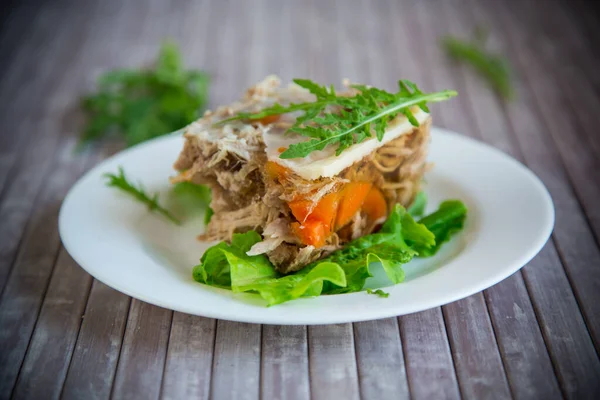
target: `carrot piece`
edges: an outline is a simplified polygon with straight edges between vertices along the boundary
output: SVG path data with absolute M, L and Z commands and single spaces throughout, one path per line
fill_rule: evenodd
M 372 187 L 366 197 L 362 206 L 362 209 L 367 215 L 371 220 L 376 221 L 386 216 L 387 216 L 387 202 L 381 191 L 377 187 Z
M 269 115 L 259 119 L 252 119 L 251 122 L 254 123 L 260 123 L 263 125 L 268 125 L 273 123 L 280 119 L 280 115 Z
M 294 200 L 288 203 L 289 206 L 293 215 L 298 221 L 303 222 L 307 219 L 311 212 L 311 207 L 313 202 L 309 200 L 305 200 L 299 199 L 301 200 Z
M 323 197 L 312 211 L 309 218 L 321 221 L 324 223 L 327 233 L 331 232 L 332 227 L 333 228 L 337 213 L 340 196 L 338 192 L 333 192 L 323 196 Z
M 298 221 L 303 222 L 310 217 L 310 219 L 322 221 L 328 229 L 332 227 L 336 216 L 339 200 L 339 193 L 333 192 L 326 195 L 313 207 L 313 201 L 302 199 L 294 200 L 288 203 L 293 215 Z
M 324 223 L 322 221 L 309 219 L 302 224 L 294 221 L 291 225 L 292 230 L 302 243 L 316 247 L 316 248 L 321 247 L 325 244 L 326 235 L 326 231 Z
M 286 177 L 290 171 L 289 170 L 289 169 L 276 162 L 271 161 L 267 161 L 265 165 L 265 170 L 268 176 L 269 175 L 273 179 L 277 178 L 281 179 Z
M 336 230 L 337 230 L 350 222 L 353 217 L 360 209 L 372 186 L 372 184 L 367 182 L 350 182 L 344 186 L 340 194 L 341 199 L 338 207 L 335 225 Z

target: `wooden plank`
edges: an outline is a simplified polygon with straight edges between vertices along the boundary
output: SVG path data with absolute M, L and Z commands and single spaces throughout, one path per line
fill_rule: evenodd
M 547 46 L 540 46 L 540 51 L 534 55 L 529 52 L 517 51 L 523 62 L 529 64 L 527 79 L 539 95 L 538 106 L 545 120 L 549 122 L 547 127 L 566 168 L 574 188 L 596 237 L 600 237 L 600 211 L 596 205 L 596 201 L 600 196 L 600 184 L 594 172 L 600 168 L 600 140 L 595 132 L 599 119 L 596 111 L 599 105 L 599 100 L 589 88 L 589 84 L 582 75 L 575 63 L 563 63 L 565 57 L 572 58 L 573 54 L 568 50 L 562 51 L 558 50 L 573 42 L 548 36 L 547 27 L 535 18 L 535 11 L 531 5 L 518 3 L 519 19 L 509 21 L 515 32 L 507 32 L 517 48 L 529 48 L 539 42 L 554 43 L 563 43 L 563 47 Z M 526 18 L 531 21 L 537 29 L 524 30 L 521 23 L 516 22 Z M 548 18 L 554 18 L 555 13 L 548 13 Z M 562 118 L 555 118 L 559 111 Z M 547 82 L 555 82 L 555 85 L 547 85 Z M 555 65 L 551 70 L 546 65 Z M 515 39 L 519 31 L 519 42 Z M 558 20 L 554 25 L 563 22 Z
M 12 338 L 5 337 L 2 343 L 11 349 L 2 353 L 15 361 L 6 364 L 7 377 L 1 381 L 12 387 L 11 376 L 15 376 L 23 358 L 39 309 L 39 305 L 45 293 L 49 278 L 59 245 L 58 232 L 56 231 L 58 208 L 67 190 L 82 171 L 86 159 L 90 159 L 86 153 L 79 153 L 74 151 L 78 139 L 72 137 L 62 140 L 58 166 L 52 167 L 53 173 L 44 181 L 45 191 L 35 204 L 35 212 L 22 240 L 21 249 L 5 293 L 6 304 L 1 306 L 0 318 L 12 318 L 11 323 L 5 322 L 14 328 L 9 332 Z M 45 135 L 52 137 L 52 132 L 71 131 L 78 128 L 71 125 L 80 121 L 76 118 L 70 118 L 69 124 L 57 126 L 62 121 L 56 121 L 57 107 L 63 107 L 73 96 L 82 74 L 88 72 L 88 68 L 85 64 L 94 62 L 94 57 L 85 57 L 90 54 L 83 49 L 68 74 L 55 79 L 61 88 L 53 93 L 51 110 L 46 111 L 48 118 L 56 122 L 47 125 Z M 82 22 L 88 30 L 95 30 L 98 24 L 106 24 L 101 13 L 94 14 L 95 20 Z M 72 331 L 64 332 L 65 339 L 77 334 L 80 325 L 71 326 Z M 46 151 L 48 156 L 52 155 L 52 150 L 39 148 L 38 152 Z M 93 48 L 94 42 L 86 41 L 86 49 Z M 38 171 L 25 171 L 30 175 L 35 173 L 41 175 Z M 102 52 L 95 51 L 95 56 L 103 56 Z M 89 288 L 81 287 L 85 294 Z M 98 41 L 107 38 L 100 35 Z M 22 316 L 17 320 L 13 319 L 17 315 Z M 76 46 L 72 51 L 78 51 Z
M 262 336 L 261 371 L 261 390 L 260 397 L 264 399 L 310 399 L 307 333 L 307 326 L 286 326 L 264 325 Z
M 218 320 L 212 372 L 212 380 L 210 398 L 225 399 L 259 399 L 261 339 L 261 326 L 256 324 L 250 324 Z
M 389 318 L 380 320 L 354 323 L 354 334 L 360 393 L 361 398 L 373 399 L 409 398 L 409 390 L 404 362 L 402 346 L 397 318 Z
M 60 253 L 34 332 L 13 393 L 12 399 L 46 398 L 53 399 L 59 396 L 72 354 L 91 282 L 91 277 L 77 265 L 63 249 Z
M 525 158 L 548 185 L 558 211 L 554 234 L 559 253 L 564 262 L 566 271 L 597 348 L 600 341 L 600 305 L 594 299 L 600 288 L 600 270 L 588 266 L 594 265 L 600 257 L 600 253 L 580 207 L 570 188 L 568 178 L 563 169 L 560 154 L 572 183 L 575 187 L 579 185 L 598 186 L 595 179 L 582 177 L 571 168 L 578 160 L 584 163 L 589 154 L 582 142 L 569 150 L 569 159 L 565 159 L 564 139 L 556 140 L 560 136 L 569 136 L 566 132 L 574 131 L 576 127 L 565 123 L 568 117 L 559 103 L 561 93 L 547 91 L 547 84 L 541 79 L 552 79 L 546 73 L 539 60 L 532 58 L 524 46 L 518 43 L 510 30 L 506 43 L 506 49 L 524 76 L 523 93 L 527 96 L 528 112 L 539 118 L 538 126 L 539 132 L 549 132 L 556 142 L 556 146 L 543 135 L 531 135 L 519 137 L 523 142 L 522 147 L 533 151 L 525 154 Z M 526 121 L 528 117 L 526 112 L 511 106 L 508 110 L 512 117 L 521 121 Z M 513 25 L 507 17 L 507 24 L 518 33 L 520 28 Z M 506 17 L 506 10 L 500 8 L 497 15 Z M 585 206 L 584 199 L 580 196 L 581 203 Z M 570 144 L 578 141 L 569 139 Z M 589 163 L 585 168 L 592 168 Z
M 0 204 L 7 193 L 10 185 L 17 179 L 16 166 L 23 161 L 23 152 L 26 148 L 29 138 L 36 136 L 40 128 L 39 119 L 49 102 L 37 100 L 49 98 L 49 93 L 56 91 L 56 81 L 48 78 L 64 72 L 64 64 L 73 58 L 69 50 L 74 43 L 81 43 L 81 36 L 88 13 L 75 18 L 79 10 L 74 6 L 69 12 L 60 14 L 57 10 L 48 10 L 49 7 L 41 7 L 35 20 L 37 24 L 33 26 L 23 43 L 5 76 L 0 82 L 0 103 L 6 105 L 0 111 L 0 119 L 3 133 L 0 137 Z M 72 19 L 73 25 L 56 27 L 55 20 L 60 17 Z M 0 292 L 3 286 L 4 268 L 0 260 Z M 43 58 L 49 61 L 42 63 L 28 61 Z M 78 32 L 78 35 L 69 35 L 73 32 Z
M 534 311 L 521 275 L 516 273 L 514 276 L 487 290 L 485 294 L 502 358 L 512 392 L 515 397 L 526 398 L 536 397 L 549 398 L 560 396 L 560 392 L 541 332 L 538 327 Z M 516 155 L 513 137 L 507 134 L 508 128 L 502 111 L 497 102 L 497 97 L 472 73 L 460 67 L 462 85 L 458 87 L 459 93 L 468 93 L 468 109 L 473 110 L 472 116 L 477 131 L 488 142 L 510 154 Z M 446 10 L 445 19 L 454 29 L 450 32 L 455 35 L 464 36 L 471 34 L 468 21 L 459 17 L 455 10 Z M 471 16 L 469 20 L 479 20 L 479 18 Z
M 592 21 L 594 14 L 588 7 L 578 8 L 578 1 L 571 2 L 567 5 L 560 1 L 552 0 L 549 4 L 552 11 L 544 21 L 539 21 L 543 27 L 538 33 L 546 39 L 556 43 L 555 49 L 552 53 L 557 60 L 566 57 L 572 58 L 573 62 L 559 64 L 551 71 L 563 78 L 561 84 L 569 99 L 572 111 L 576 114 L 594 149 L 596 154 L 600 156 L 600 141 L 593 126 L 599 119 L 596 111 L 600 103 L 600 76 L 597 72 L 597 66 L 600 61 L 600 57 L 595 50 L 598 44 L 598 34 L 589 34 L 587 24 L 597 25 L 597 21 Z M 572 85 L 570 80 L 574 81 Z
M 313 45 L 311 47 L 311 56 L 310 67 L 316 79 L 326 83 L 334 84 L 336 86 L 340 85 L 341 72 L 340 59 L 338 55 L 340 51 L 339 47 L 346 41 L 339 43 L 337 39 L 340 23 L 337 9 L 333 1 L 326 2 L 315 0 L 311 0 L 308 4 L 311 9 L 311 25 L 307 34 L 309 39 Z
M 159 398 L 171 322 L 174 312 L 133 299 L 130 308 L 120 356 L 111 397 L 119 399 L 155 399 Z
M 555 247 L 547 246 L 530 264 L 523 272 L 538 318 L 563 393 L 567 398 L 578 399 L 590 399 L 595 398 L 595 394 L 600 393 L 600 368 L 599 361 L 581 315 L 577 310 L 578 305 L 567 285 L 563 284 L 568 280 L 561 268 Z
M 196 398 L 205 399 L 209 396 L 211 372 L 216 329 L 216 320 L 175 312 L 173 318 L 166 361 L 161 395 L 161 399 L 189 399 Z
M 511 396 L 495 336 L 489 317 L 487 306 L 481 293 L 446 306 L 443 313 L 446 325 L 461 394 L 467 398 L 481 398 L 492 393 L 499 398 L 507 398 Z M 438 72 L 439 66 L 429 58 L 437 47 L 438 37 L 444 34 L 445 25 L 440 21 L 439 14 L 442 10 L 438 2 L 435 10 L 431 8 L 434 3 L 417 2 L 419 3 L 404 3 L 400 14 L 403 21 L 400 25 L 405 29 L 403 34 L 407 37 L 418 32 L 421 41 L 408 47 L 416 59 L 421 58 L 420 64 L 428 66 L 427 70 L 432 87 L 436 89 L 456 86 L 456 71 Z M 460 100 L 457 104 L 454 100 L 433 109 L 436 123 L 442 120 L 442 125 L 464 129 L 471 134 L 470 122 L 464 119 L 465 105 Z M 410 76 L 419 81 L 424 81 L 428 78 L 421 72 L 423 68 L 412 68 Z M 450 79 L 450 82 L 437 82 L 441 79 Z
M 554 246 L 548 245 L 546 249 L 524 269 L 525 280 L 530 292 L 542 330 L 560 381 L 567 394 L 573 394 L 574 387 L 585 387 L 591 375 L 596 374 L 597 360 L 591 351 L 591 344 L 575 300 L 561 266 Z M 591 232 L 581 233 L 581 227 L 585 225 L 584 219 L 570 188 L 556 150 L 544 134 L 548 128 L 535 115 L 533 94 L 525 87 L 521 80 L 516 80 L 519 102 L 505 106 L 511 125 L 507 131 L 513 134 L 520 146 L 529 165 L 546 183 L 554 199 L 557 210 L 557 221 L 554 236 L 559 247 L 564 239 L 569 241 L 569 246 L 594 246 Z M 488 11 L 491 15 L 478 14 L 485 22 L 496 21 L 498 30 L 504 30 L 505 26 L 498 18 L 503 13 L 493 9 Z M 496 44 L 515 61 L 519 58 L 499 39 Z M 531 65 L 517 63 L 520 75 L 526 76 Z M 578 362 L 572 365 L 570 358 L 577 358 Z M 513 127 L 517 127 L 522 134 L 517 135 Z M 541 261 L 543 257 L 550 258 L 545 264 Z
M 98 281 L 94 280 L 86 308 L 83 316 L 80 330 L 61 395 L 62 399 L 105 399 L 109 398 L 120 352 L 127 316 L 130 306 L 130 298 L 120 293 Z
M 109 397 L 114 381 L 126 323 L 130 306 L 130 298 L 106 286 L 99 282 L 95 282 L 89 297 L 86 314 L 88 318 L 84 319 L 71 365 L 62 394 L 63 398 L 80 398 L 85 393 L 87 397 L 104 398 Z M 103 41 L 119 44 L 112 47 L 106 47 L 104 52 L 95 52 L 91 61 L 97 65 L 104 65 L 105 67 L 120 66 L 124 63 L 133 66 L 139 66 L 155 55 L 156 47 L 145 46 L 138 41 L 147 38 L 151 41 L 158 40 L 161 31 L 150 34 L 150 30 L 157 31 L 149 17 L 149 9 L 129 2 L 123 9 L 119 2 L 111 2 L 102 11 L 101 19 L 118 14 L 118 18 L 110 18 L 111 24 L 105 24 L 101 27 L 107 30 L 101 37 Z M 125 60 L 119 57 L 122 48 L 127 46 L 138 50 L 129 52 Z M 89 363 L 89 358 L 106 360 L 103 364 Z M 154 15 L 161 15 L 161 9 L 154 7 Z M 134 45 L 126 44 L 133 40 Z M 95 56 L 100 58 L 94 61 Z
M 403 350 L 410 389 L 411 399 L 461 399 L 455 371 L 447 337 L 446 329 L 441 308 L 437 307 L 423 312 L 406 315 L 399 318 L 399 325 L 403 343 Z
M 162 383 L 161 399 L 208 398 L 210 390 L 211 376 L 216 329 L 216 320 L 174 312 Z M 213 10 L 210 6 L 215 4 L 208 1 L 201 2 L 190 2 L 178 4 L 169 17 L 170 23 L 177 23 L 174 27 L 177 33 L 175 37 L 183 51 L 184 59 L 186 64 L 204 70 L 207 50 L 207 40 L 198 41 L 197 37 L 208 37 L 212 35 L 210 20 L 213 14 Z
M 501 399 L 509 399 L 511 395 L 494 334 L 486 307 L 485 300 L 481 294 L 477 294 L 443 307 L 443 311 L 461 393 L 463 397 L 470 399 L 484 399 L 488 398 Z
M 441 309 L 437 308 L 428 312 L 400 318 L 400 330 L 404 347 L 404 359 L 406 363 L 406 372 L 411 396 L 415 398 L 454 398 L 459 397 L 457 381 Z M 377 3 L 379 7 L 373 7 L 365 2 L 362 11 L 372 22 L 368 29 L 375 33 L 367 45 L 367 49 L 375 49 L 375 53 L 368 53 L 370 74 L 370 79 L 391 90 L 397 90 L 397 81 L 402 78 L 412 79 L 423 84 L 428 76 L 422 73 L 421 65 L 425 62 L 423 55 L 416 51 L 413 40 L 408 39 L 415 34 L 416 26 L 405 26 L 405 7 L 411 7 L 412 18 L 414 18 L 414 8 L 409 4 L 400 4 L 394 1 Z M 420 340 L 421 332 L 428 332 L 427 342 Z M 386 62 L 376 62 L 382 55 L 387 55 Z M 412 57 L 404 57 L 409 53 Z M 440 316 L 436 320 L 435 315 Z M 435 353 L 431 349 L 435 349 Z
M 359 384 L 352 324 L 337 324 L 331 325 L 308 326 L 309 363 L 311 390 L 311 398 L 317 400 L 329 400 L 334 398 L 347 399 L 359 399 Z
M 59 159 L 54 172 L 46 183 L 34 213 L 21 240 L 22 244 L 16 259 L 14 268 L 0 300 L 0 397 L 7 397 L 14 385 L 36 323 L 60 247 L 60 241 L 57 229 L 59 205 L 70 187 L 81 174 L 89 159 L 88 154 L 75 154 L 74 149 L 76 144 L 74 140 L 69 140 L 59 155 Z

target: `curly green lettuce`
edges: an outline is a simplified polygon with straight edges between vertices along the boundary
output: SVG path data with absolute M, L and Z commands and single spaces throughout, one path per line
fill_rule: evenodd
M 405 208 L 397 204 L 379 232 L 364 236 L 349 243 L 343 248 L 318 261 L 313 262 L 298 272 L 285 276 L 280 275 L 265 255 L 250 256 L 246 254 L 251 247 L 262 239 L 258 232 L 251 231 L 241 234 L 234 234 L 230 245 L 222 242 L 208 249 L 201 258 L 200 264 L 194 267 L 193 276 L 196 281 L 213 286 L 230 289 L 235 292 L 251 292 L 259 294 L 271 306 L 302 297 L 316 296 L 327 294 L 349 293 L 362 291 L 367 279 L 372 276 L 370 266 L 376 262 L 380 263 L 391 283 L 398 284 L 404 280 L 404 272 L 402 266 L 410 261 L 416 256 L 429 256 L 434 254 L 442 243 L 449 240 L 450 236 L 462 228 L 467 209 L 458 201 L 443 202 L 439 210 L 423 218 L 418 223 Z

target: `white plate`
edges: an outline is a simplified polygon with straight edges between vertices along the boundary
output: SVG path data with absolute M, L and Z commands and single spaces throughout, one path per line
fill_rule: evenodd
M 405 266 L 406 281 L 397 285 L 390 285 L 382 271 L 374 267 L 375 277 L 366 282 L 370 288 L 383 287 L 391 295 L 384 299 L 364 292 L 301 299 L 270 307 L 257 295 L 214 288 L 195 282 L 190 273 L 207 246 L 194 239 L 203 228 L 201 215 L 179 227 L 159 215 L 148 213 L 144 206 L 116 190 L 105 187 L 102 174 L 116 171 L 121 164 L 130 178 L 142 182 L 150 192 L 160 192 L 162 201 L 167 203 L 169 194 L 168 178 L 174 174 L 172 165 L 182 147 L 183 139 L 178 135 L 156 139 L 130 149 L 106 160 L 89 172 L 71 189 L 62 206 L 59 219 L 60 234 L 65 248 L 82 267 L 97 279 L 123 293 L 156 305 L 191 314 L 236 321 L 275 324 L 324 324 L 368 320 L 412 313 L 455 301 L 487 288 L 514 273 L 538 253 L 549 237 L 554 223 L 554 212 L 551 198 L 540 180 L 524 166 L 494 148 L 457 134 L 435 128 L 429 158 L 436 165 L 427 176 L 428 211 L 435 209 L 443 199 L 455 198 L 464 201 L 470 211 L 464 231 L 447 243 L 435 257 L 415 260 Z

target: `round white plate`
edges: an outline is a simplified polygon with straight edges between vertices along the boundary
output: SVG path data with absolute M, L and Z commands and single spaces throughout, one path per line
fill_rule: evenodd
M 549 237 L 554 223 L 554 211 L 552 201 L 545 187 L 533 173 L 512 158 L 491 147 L 458 134 L 434 128 L 429 160 L 436 165 L 427 175 L 425 190 L 429 198 L 428 211 L 435 209 L 445 199 L 460 199 L 467 205 L 469 212 L 464 230 L 443 247 L 435 257 L 415 260 L 405 266 L 406 281 L 397 285 L 390 285 L 381 269 L 373 268 L 375 276 L 367 281 L 367 287 L 382 288 L 391 295 L 383 299 L 365 292 L 305 298 L 270 307 L 256 294 L 237 293 L 196 283 L 192 278 L 192 269 L 208 246 L 195 240 L 203 228 L 202 215 L 198 215 L 181 226 L 176 226 L 116 189 L 106 187 L 102 175 L 122 167 L 131 180 L 142 182 L 149 192 L 159 192 L 162 203 L 169 205 L 169 177 L 175 174 L 172 165 L 182 148 L 183 138 L 178 134 L 156 139 L 122 152 L 106 160 L 89 172 L 71 189 L 62 206 L 59 219 L 60 236 L 66 249 L 83 268 L 97 279 L 123 293 L 156 305 L 191 314 L 236 321 L 275 324 L 325 324 L 369 320 L 412 313 L 458 300 L 487 288 L 514 273 L 538 253 Z

